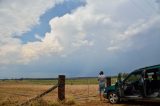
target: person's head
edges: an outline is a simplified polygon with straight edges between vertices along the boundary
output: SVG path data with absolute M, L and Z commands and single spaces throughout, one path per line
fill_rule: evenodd
M 103 71 L 100 71 L 99 75 L 103 75 L 104 74 Z

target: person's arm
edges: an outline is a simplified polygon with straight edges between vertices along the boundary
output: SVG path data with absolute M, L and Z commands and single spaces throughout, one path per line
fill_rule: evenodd
M 98 79 L 99 82 L 101 77 L 101 76 L 99 74 Z

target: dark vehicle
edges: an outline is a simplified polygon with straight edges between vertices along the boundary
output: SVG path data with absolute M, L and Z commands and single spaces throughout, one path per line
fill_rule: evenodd
M 104 98 L 107 98 L 110 102 L 111 103 L 115 104 L 116 103 L 123 100 L 152 100 L 160 101 L 160 64 L 158 65 L 156 65 L 143 68 L 138 69 L 132 72 L 123 80 L 121 80 L 121 74 L 118 75 L 118 78 L 116 84 L 114 85 L 109 86 L 105 88 L 104 94 Z

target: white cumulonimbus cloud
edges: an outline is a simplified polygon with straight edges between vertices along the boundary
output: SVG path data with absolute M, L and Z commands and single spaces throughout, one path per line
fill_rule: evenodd
M 20 39 L 15 37 L 20 36 L 25 32 L 29 31 L 34 25 L 39 23 L 39 17 L 44 14 L 46 10 L 52 7 L 57 3 L 61 3 L 63 0 L 46 0 L 48 1 L 40 0 L 36 0 L 32 1 L 27 0 L 17 1 L 12 2 L 9 0 L 2 0 L 1 6 L 0 13 L 2 17 L 0 17 L 0 22 L 3 27 L 0 27 L 0 52 L 0 58 L 2 61 L 0 63 L 13 63 L 15 62 L 20 63 L 24 63 L 29 62 L 33 59 L 37 59 L 43 55 L 52 55 L 58 53 L 63 56 L 72 53 L 78 49 L 82 50 L 86 47 L 88 48 L 92 47 L 96 48 L 101 47 L 105 49 L 107 53 L 116 51 L 127 50 L 127 47 L 135 47 L 130 43 L 134 43 L 132 38 L 141 36 L 138 34 L 150 30 L 155 24 L 159 27 L 156 23 L 160 23 L 158 13 L 141 14 L 137 14 L 137 10 L 138 12 L 142 11 L 132 7 L 136 6 L 129 0 L 121 0 L 117 1 L 113 0 L 103 0 L 99 1 L 97 0 L 93 2 L 93 0 L 86 0 L 86 4 L 71 12 L 72 13 L 67 13 L 61 17 L 55 17 L 50 20 L 49 24 L 51 28 L 51 31 L 45 34 L 44 38 L 42 38 L 37 35 L 35 37 L 40 41 L 31 42 L 25 43 L 27 44 L 22 44 Z M 135 0 L 134 2 L 143 4 L 143 1 Z
M 137 0 L 133 2 L 126 0 L 112 1 L 108 0 L 98 1 L 87 0 L 85 6 L 81 7 L 74 11 L 70 14 L 66 14 L 63 16 L 54 18 L 50 21 L 51 31 L 49 34 L 56 36 L 56 37 L 60 42 L 64 48 L 66 52 L 72 52 L 78 48 L 84 49 L 83 48 L 84 46 L 88 46 L 103 47 L 108 53 L 110 52 L 123 51 L 128 49 L 126 48 L 137 48 L 135 47 L 134 46 L 134 42 L 133 38 L 143 36 L 139 33 L 142 33 L 148 31 L 149 31 L 155 26 L 159 27 L 158 23 L 160 23 L 160 17 L 158 13 L 155 13 L 159 10 L 155 10 L 155 12 L 149 13 L 142 13 L 144 9 L 140 8 L 135 8 L 135 6 L 143 4 L 145 2 L 140 2 Z M 156 5 L 155 1 L 151 2 Z M 142 14 L 142 15 L 137 13 L 137 11 Z M 148 36 L 150 35 L 146 35 L 144 36 Z
M 47 10 L 54 7 L 55 5 L 63 2 L 63 0 L 46 0 L 48 1 L 40 0 L 33 0 L 35 1 L 27 0 L 1 0 L 0 3 L 0 16 L 1 14 L 0 21 L 0 60 L 1 58 L 0 64 L 7 64 L 22 63 L 26 63 L 38 57 L 42 54 L 47 54 L 57 52 L 61 50 L 62 48 L 56 39 L 53 37 L 51 38 L 47 33 L 45 38 L 44 38 L 40 41 L 33 42 L 29 42 L 26 44 L 22 44 L 22 42 L 19 37 L 21 36 L 28 31 L 30 31 L 34 26 L 35 25 L 40 23 L 40 16 L 44 14 Z
M 117 50 L 122 49 L 125 47 L 132 47 L 130 46 L 134 47 L 133 46 L 129 44 L 132 43 L 132 38 L 137 37 L 144 36 L 144 35 L 140 33 L 146 32 L 155 27 L 160 28 L 159 23 L 160 25 L 160 15 L 155 15 L 157 16 L 152 17 L 149 19 L 145 21 L 141 21 L 134 24 L 128 27 L 127 29 L 120 33 L 115 36 L 115 39 L 112 40 L 109 47 L 106 49 L 109 51 L 113 51 Z M 149 36 L 154 36 L 152 35 L 145 35 L 146 37 Z
M 50 19 L 51 32 L 48 34 L 56 36 L 60 43 L 64 48 L 65 54 L 73 52 L 78 49 L 85 47 L 88 47 L 93 46 L 102 41 L 103 42 L 105 41 L 107 46 L 108 42 L 106 42 L 112 38 L 112 34 L 114 34 L 120 26 L 119 23 L 115 23 L 112 19 L 110 12 L 111 11 L 106 11 L 107 9 L 109 10 L 115 11 L 114 9 L 118 7 L 121 3 L 125 2 L 126 1 L 112 2 L 111 0 L 110 5 L 106 5 L 108 1 L 107 0 L 103 0 L 102 2 L 97 1 L 93 2 L 91 0 L 87 0 L 85 6 L 80 7 L 74 11 L 70 14 L 65 14 L 64 16 L 60 17 L 56 17 L 51 20 Z

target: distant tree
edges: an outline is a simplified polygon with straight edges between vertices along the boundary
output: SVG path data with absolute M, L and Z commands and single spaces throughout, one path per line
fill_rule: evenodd
M 23 81 L 23 78 L 20 78 L 19 81 Z

